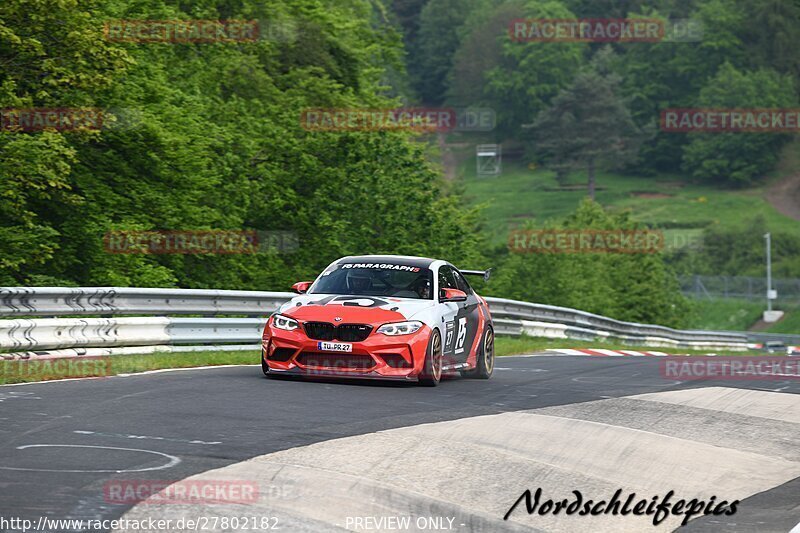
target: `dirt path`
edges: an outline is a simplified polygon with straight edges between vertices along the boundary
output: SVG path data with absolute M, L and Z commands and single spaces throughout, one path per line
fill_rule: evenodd
M 457 171 L 459 163 L 459 155 L 455 152 L 458 150 L 462 150 L 469 145 L 466 143 L 447 143 L 446 135 L 440 132 L 437 137 L 437 141 L 440 151 L 445 180 L 451 181 L 455 180 L 457 176 Z
M 781 179 L 770 186 L 767 190 L 765 196 L 768 201 L 781 213 L 796 220 L 800 221 L 800 174 L 795 174 Z
M 762 320 L 758 320 L 748 328 L 748 331 L 763 332 L 767 331 L 770 327 L 776 324 L 778 322 L 767 323 Z

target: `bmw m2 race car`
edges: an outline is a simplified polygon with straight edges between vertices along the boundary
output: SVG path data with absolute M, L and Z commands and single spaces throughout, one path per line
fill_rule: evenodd
M 298 282 L 291 288 L 300 295 L 283 304 L 268 320 L 262 335 L 262 370 L 269 377 L 286 374 L 415 381 L 427 386 L 436 386 L 444 373 L 460 372 L 463 376 L 486 379 L 492 375 L 494 360 L 494 336 L 492 320 L 486 301 L 474 292 L 464 275 L 479 275 L 488 280 L 489 271 L 460 271 L 447 261 L 405 256 L 356 256 L 339 259 L 328 266 L 314 282 Z

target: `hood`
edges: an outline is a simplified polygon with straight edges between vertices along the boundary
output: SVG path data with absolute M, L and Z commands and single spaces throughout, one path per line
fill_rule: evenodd
M 278 309 L 280 313 L 302 321 L 321 321 L 335 323 L 356 323 L 378 325 L 390 322 L 409 320 L 416 314 L 435 305 L 435 300 L 408 299 L 404 298 L 361 296 L 333 295 L 298 295 Z M 342 319 L 336 322 L 337 317 Z

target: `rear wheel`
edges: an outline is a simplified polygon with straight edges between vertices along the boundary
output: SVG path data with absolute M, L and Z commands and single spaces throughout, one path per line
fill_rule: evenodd
M 494 337 L 492 328 L 488 326 L 484 332 L 483 340 L 477 358 L 476 368 L 469 371 L 462 372 L 462 376 L 470 378 L 483 379 L 489 379 L 492 374 L 494 366 Z
M 441 378 L 443 353 L 442 348 L 441 336 L 438 330 L 434 329 L 429 341 L 428 348 L 426 354 L 424 366 L 419 378 L 419 383 L 424 386 L 432 387 L 438 385 Z

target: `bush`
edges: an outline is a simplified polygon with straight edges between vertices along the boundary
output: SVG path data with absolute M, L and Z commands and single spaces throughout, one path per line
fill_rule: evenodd
M 488 287 L 492 295 L 540 303 L 576 308 L 622 320 L 661 324 L 674 327 L 683 327 L 690 303 L 681 295 L 675 276 L 660 253 L 598 253 L 526 254 L 510 253 L 498 267 L 495 279 Z M 630 230 L 643 228 L 629 219 L 627 214 L 611 215 L 595 202 L 586 199 L 574 214 L 557 227 L 562 229 L 583 230 Z

